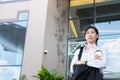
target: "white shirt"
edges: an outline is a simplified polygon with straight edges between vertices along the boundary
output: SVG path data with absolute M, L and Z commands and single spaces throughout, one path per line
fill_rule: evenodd
M 99 68 L 103 68 L 106 67 L 107 59 L 107 51 L 105 49 L 94 44 L 90 49 L 91 50 L 87 51 L 83 48 L 82 56 L 81 57 L 81 61 L 87 61 L 87 65 L 93 67 Z M 73 65 L 76 64 L 77 60 L 78 62 L 78 57 L 80 49 L 77 49 L 74 54 L 74 56 L 71 62 L 70 68 L 70 72 L 73 73 Z M 99 54 L 100 55 L 100 59 L 97 59 L 97 60 L 93 57 L 95 57 L 95 54 Z

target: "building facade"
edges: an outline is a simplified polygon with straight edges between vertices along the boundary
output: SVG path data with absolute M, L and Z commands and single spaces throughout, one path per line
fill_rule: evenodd
M 21 74 L 25 74 L 26 78 L 25 80 L 37 80 L 31 76 L 38 74 L 37 73 L 37 71 L 41 69 L 41 65 L 43 64 L 46 68 L 51 69 L 55 69 L 60 72 L 62 72 L 65 76 L 65 80 L 69 80 L 71 74 L 69 70 L 69 67 L 73 56 L 75 51 L 79 46 L 84 45 L 85 45 L 84 33 L 86 28 L 91 25 L 96 27 L 99 29 L 100 35 L 98 43 L 98 45 L 102 46 L 108 50 L 108 62 L 107 66 L 104 70 L 104 79 L 111 80 L 119 80 L 120 78 L 119 62 L 120 54 L 119 56 L 120 48 L 119 44 L 120 42 L 120 10 L 119 12 L 120 5 L 120 1 L 118 0 L 0 0 L 0 80 L 10 80 L 14 79 L 19 80 Z
M 41 69 L 41 65 L 43 64 L 46 68 L 51 69 L 56 69 L 60 72 L 63 72 L 64 76 L 66 72 L 66 67 L 67 39 L 68 18 L 68 4 L 69 4 L 68 0 L 1 0 L 0 3 L 0 14 L 1 12 L 0 19 L 0 39 L 1 47 L 0 62 L 0 80 L 10 80 L 14 79 L 19 80 L 20 74 L 25 74 L 26 78 L 26 80 L 36 80 L 32 76 L 37 74 L 37 71 Z M 47 51 L 47 54 L 44 53 Z

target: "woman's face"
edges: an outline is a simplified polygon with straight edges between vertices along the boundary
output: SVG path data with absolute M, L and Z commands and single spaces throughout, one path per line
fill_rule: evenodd
M 89 43 L 95 43 L 97 38 L 98 38 L 98 35 L 93 28 L 89 28 L 86 33 L 85 36 L 86 41 Z

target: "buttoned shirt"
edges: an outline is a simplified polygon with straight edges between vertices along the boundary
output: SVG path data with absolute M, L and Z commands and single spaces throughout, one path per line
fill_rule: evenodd
M 80 60 L 83 61 L 87 61 L 87 65 L 93 67 L 100 68 L 101 69 L 106 67 L 107 59 L 107 52 L 104 48 L 100 47 L 95 44 L 88 50 L 90 51 L 86 51 L 84 46 L 83 50 L 82 55 Z M 71 62 L 70 68 L 70 72 L 73 73 L 73 65 L 77 63 L 78 59 L 78 57 L 80 49 L 77 49 L 74 54 L 73 58 Z M 95 55 L 97 54 L 100 55 L 100 59 L 95 59 Z

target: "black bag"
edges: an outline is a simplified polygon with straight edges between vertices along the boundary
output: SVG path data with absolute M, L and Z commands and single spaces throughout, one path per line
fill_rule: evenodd
M 72 80 L 78 80 L 76 79 L 80 77 L 78 76 L 82 76 L 84 74 L 85 76 L 85 72 L 89 70 L 87 69 L 90 68 L 86 65 L 82 64 L 83 65 L 75 64 L 73 66 L 74 74 L 72 76 Z M 83 48 L 82 46 L 81 48 L 78 56 L 78 60 L 80 60 L 82 54 Z
M 72 80 L 77 80 L 81 75 L 82 80 L 86 74 L 87 76 L 87 74 L 89 71 L 90 73 L 89 67 L 85 65 L 81 64 L 83 65 L 79 65 L 75 64 L 73 67 L 74 73 L 72 76 Z M 87 72 L 87 73 L 86 73 L 86 72 Z
M 71 80 L 102 80 L 102 76 L 99 70 L 99 68 L 96 68 L 88 66 L 83 64 L 79 65 L 80 64 L 74 64 L 73 66 L 74 74 L 72 76 Z M 81 47 L 78 57 L 78 60 L 80 60 L 82 53 L 83 47 Z

